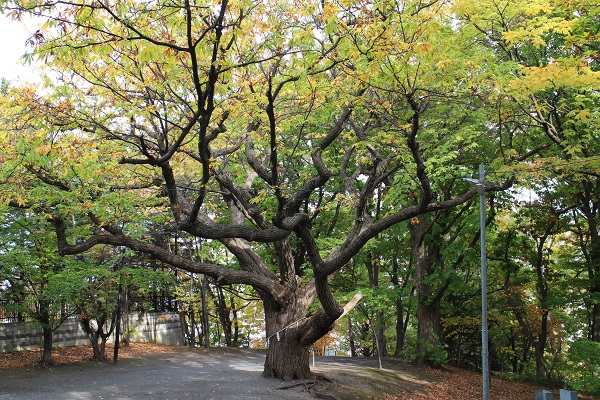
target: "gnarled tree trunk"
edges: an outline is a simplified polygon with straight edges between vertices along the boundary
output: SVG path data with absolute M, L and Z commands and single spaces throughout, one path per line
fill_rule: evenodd
M 311 373 L 309 363 L 309 356 L 310 348 L 314 341 L 306 341 L 303 336 L 308 328 L 308 321 L 313 317 L 306 317 L 308 309 L 312 303 L 315 295 L 314 291 L 296 287 L 289 296 L 295 300 L 290 302 L 287 308 L 281 309 L 278 304 L 264 298 L 267 347 L 267 353 L 264 366 L 263 376 L 266 377 L 286 380 L 311 378 Z
M 296 329 L 292 328 L 284 331 L 269 340 L 269 346 L 266 357 L 263 374 L 264 377 L 277 378 L 287 381 L 295 379 L 306 379 L 312 377 L 309 364 L 309 354 L 311 345 L 302 344 L 299 339 L 301 333 Z
M 339 315 L 334 317 L 322 309 L 313 315 L 307 316 L 308 310 L 315 298 L 317 284 L 313 281 L 304 286 L 297 286 L 289 292 L 287 307 L 283 308 L 267 296 L 263 296 L 268 348 L 262 376 L 287 380 L 312 378 L 309 363 L 309 355 L 311 346 L 332 329 L 336 321 L 352 309 L 363 296 L 358 292 L 340 311 Z

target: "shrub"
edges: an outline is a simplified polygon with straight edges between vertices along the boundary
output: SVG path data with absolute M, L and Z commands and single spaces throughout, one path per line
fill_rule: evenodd
M 565 380 L 572 389 L 589 393 L 596 396 L 600 395 L 600 343 L 587 340 L 580 340 L 572 344 L 569 349 L 563 370 L 565 375 Z

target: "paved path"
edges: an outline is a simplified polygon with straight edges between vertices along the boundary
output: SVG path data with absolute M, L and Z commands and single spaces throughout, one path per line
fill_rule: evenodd
M 275 380 L 261 377 L 264 361 L 264 354 L 252 350 L 220 351 L 207 353 L 200 349 L 186 350 L 167 352 L 146 355 L 138 358 L 121 359 L 117 365 L 88 362 L 81 364 L 66 365 L 47 369 L 21 368 L 0 371 L 0 400 L 17 399 L 32 400 L 77 399 L 157 399 L 265 400 L 269 399 L 296 400 L 315 399 L 303 386 L 281 389 L 290 384 Z

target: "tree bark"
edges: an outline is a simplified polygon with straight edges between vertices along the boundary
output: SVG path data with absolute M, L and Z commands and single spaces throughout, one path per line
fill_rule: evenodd
M 429 256 L 425 238 L 427 231 L 426 216 L 421 216 L 411 224 L 413 243 L 413 252 L 415 267 L 415 283 L 418 299 L 416 318 L 417 316 L 417 349 L 418 355 L 415 360 L 415 364 L 422 365 L 439 366 L 431 356 L 435 349 L 441 345 L 442 332 L 441 317 L 441 308 L 440 310 L 442 288 L 438 289 L 436 294 L 427 279 L 435 272 Z
M 340 312 L 335 319 L 323 309 L 307 317 L 307 311 L 314 301 L 315 291 L 311 284 L 289 291 L 289 300 L 283 308 L 271 298 L 262 294 L 265 307 L 265 319 L 268 349 L 263 372 L 264 377 L 286 380 L 312 378 L 309 362 L 310 349 L 313 344 L 331 330 L 336 322 L 354 308 L 363 295 L 359 291 L 344 307 L 340 307 Z
M 590 291 L 593 295 L 598 296 L 600 295 L 600 239 L 598 234 L 592 235 L 592 239 L 590 255 L 589 277 L 591 282 Z M 600 342 L 600 302 L 597 301 L 592 304 L 591 311 L 590 339 L 595 342 Z M 597 229 L 596 224 L 591 224 L 590 229 Z
M 350 353 L 351 357 L 357 357 L 357 354 L 354 339 L 354 332 L 351 317 L 349 316 L 347 317 L 348 325 L 348 335 L 349 341 Z
M 592 307 L 592 311 L 591 332 L 591 340 L 596 342 L 600 342 L 600 304 L 594 304 Z M 600 293 L 600 287 L 598 287 L 594 293 Z
M 52 364 L 53 329 L 51 321 L 51 317 L 49 311 L 50 304 L 47 301 L 43 299 L 39 301 L 40 311 L 37 317 L 39 322 L 42 326 L 43 338 L 43 352 L 40 361 L 42 365 L 47 366 Z
M 269 347 L 267 353 L 264 367 L 263 376 L 269 378 L 277 378 L 286 381 L 297 379 L 307 379 L 312 377 L 309 364 L 309 359 L 310 345 L 304 345 L 298 342 L 298 332 L 292 329 L 280 332 L 280 334 L 269 339 Z
M 385 321 L 384 314 L 380 309 L 374 313 L 372 322 L 375 326 L 374 333 L 373 331 L 374 336 L 373 340 L 376 342 L 374 347 L 377 349 L 377 353 L 379 357 L 387 357 L 387 346 L 385 334 Z M 365 261 L 365 266 L 366 266 L 369 278 L 369 284 L 372 289 L 377 289 L 379 286 L 379 281 L 381 258 L 379 254 L 377 253 L 370 252 Z
M 233 334 L 232 329 L 232 324 L 230 314 L 230 310 L 227 306 L 226 300 L 221 285 L 215 283 L 216 296 L 214 298 L 215 305 L 217 309 L 219 318 L 223 331 L 226 346 L 229 347 L 233 346 L 233 342 L 232 338 Z
M 277 378 L 287 381 L 295 379 L 306 379 L 312 377 L 309 362 L 309 354 L 312 343 L 301 343 L 301 335 L 307 326 L 307 319 L 304 317 L 310 305 L 309 298 L 299 298 L 295 305 L 283 310 L 271 307 L 271 301 L 265 301 L 265 318 L 267 337 L 267 353 L 264 366 L 263 376 L 269 378 Z
M 205 275 L 203 275 L 202 280 L 201 298 L 202 306 L 202 314 L 201 323 L 203 335 L 204 346 L 205 350 L 210 348 L 209 321 L 207 300 L 206 296 L 209 288 L 208 283 L 208 277 Z
M 394 353 L 394 357 L 400 357 L 403 353 L 406 340 L 406 334 L 410 313 L 410 302 L 405 315 L 405 305 L 402 296 L 398 296 L 395 302 L 396 308 L 396 325 L 395 329 L 396 333 L 396 347 Z M 398 291 L 405 289 L 409 281 L 408 277 L 404 277 L 401 285 L 400 286 L 399 271 L 399 267 L 396 256 L 392 259 L 393 266 L 392 277 L 391 281 L 395 286 Z M 413 285 L 409 299 L 412 298 L 415 289 Z
M 46 366 L 53 364 L 52 358 L 53 340 L 53 329 L 48 325 L 43 325 L 43 351 L 41 359 L 41 364 Z

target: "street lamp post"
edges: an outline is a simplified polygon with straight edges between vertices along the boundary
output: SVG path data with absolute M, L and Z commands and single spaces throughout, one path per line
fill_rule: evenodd
M 482 368 L 483 400 L 489 400 L 489 365 L 488 332 L 487 309 L 487 271 L 486 248 L 486 227 L 485 204 L 485 175 L 484 164 L 479 165 L 479 180 L 467 179 L 467 181 L 475 183 L 477 191 L 480 196 L 480 231 L 481 253 L 481 275 L 482 325 L 481 329 L 482 337 Z

